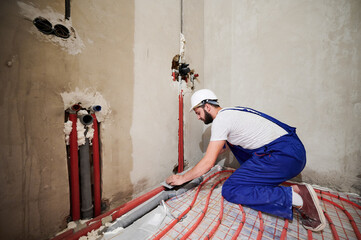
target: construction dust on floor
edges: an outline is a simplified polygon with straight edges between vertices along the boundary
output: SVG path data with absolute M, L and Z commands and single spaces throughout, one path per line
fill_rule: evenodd
M 101 239 L 109 240 L 132 239 L 253 239 L 361 239 L 360 231 L 361 225 L 361 197 L 355 194 L 340 193 L 314 186 L 319 198 L 327 220 L 327 227 L 322 232 L 312 232 L 303 228 L 298 213 L 294 211 L 294 220 L 290 221 L 251 209 L 247 207 L 227 202 L 221 195 L 222 184 L 232 173 L 228 171 L 220 171 L 220 168 L 214 168 L 204 176 L 204 181 L 197 187 L 164 202 L 155 209 L 125 229 L 119 228 L 111 232 L 106 232 Z

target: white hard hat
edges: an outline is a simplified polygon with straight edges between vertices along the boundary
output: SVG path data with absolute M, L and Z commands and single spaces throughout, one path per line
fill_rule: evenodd
M 218 99 L 217 97 L 211 90 L 207 89 L 202 89 L 197 91 L 192 95 L 191 100 L 191 107 L 190 111 L 194 110 L 195 108 L 200 106 L 208 102 L 215 105 L 218 105 Z

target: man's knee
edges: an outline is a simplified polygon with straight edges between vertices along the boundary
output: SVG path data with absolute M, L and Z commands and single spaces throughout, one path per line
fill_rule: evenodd
M 227 201 L 232 202 L 233 202 L 234 196 L 235 198 L 234 193 L 236 192 L 238 192 L 234 189 L 241 186 L 236 186 L 229 181 L 228 180 L 223 184 L 222 191 L 222 195 Z

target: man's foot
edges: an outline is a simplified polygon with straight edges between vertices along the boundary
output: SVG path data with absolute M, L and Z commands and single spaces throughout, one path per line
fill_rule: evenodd
M 296 184 L 298 188 L 296 192 L 302 197 L 303 203 L 303 207 L 295 207 L 295 210 L 300 214 L 301 218 L 302 225 L 307 229 L 314 231 L 320 231 L 324 229 L 326 225 L 326 220 L 322 209 L 319 203 L 317 195 L 312 186 L 308 184 Z

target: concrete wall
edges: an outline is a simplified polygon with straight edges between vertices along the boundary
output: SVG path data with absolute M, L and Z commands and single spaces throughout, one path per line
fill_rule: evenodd
M 5 239 L 46 239 L 66 226 L 66 219 L 70 213 L 67 160 L 63 129 L 65 111 L 60 93 L 87 90 L 101 93 L 112 111 L 101 124 L 102 196 L 112 208 L 156 187 L 169 175 L 177 163 L 178 151 L 178 85 L 171 80 L 171 62 L 174 55 L 179 53 L 179 35 L 181 23 L 180 0 L 130 0 L 85 0 L 71 1 L 71 23 L 77 39 L 62 40 L 41 34 L 30 21 L 39 14 L 63 23 L 64 0 L 7 1 L 0 2 L 0 60 L 0 113 L 4 122 L 0 128 L 0 180 L 3 193 L 0 199 L 0 235 Z M 361 130 L 359 124 L 361 116 L 360 37 L 360 1 L 271 1 L 205 1 L 183 0 L 183 32 L 186 38 L 186 60 L 200 75 L 196 90 L 205 87 L 213 89 L 220 97 L 222 105 L 245 105 L 264 111 L 296 127 L 308 151 L 308 164 L 302 176 L 304 180 L 345 190 L 359 192 Z M 205 151 L 209 140 L 210 129 L 197 120 L 194 113 L 189 113 L 191 91 L 185 87 L 184 106 L 185 158 L 190 166 L 195 165 Z M 237 166 L 230 153 L 222 156 L 227 165 Z
M 170 174 L 178 162 L 178 83 L 172 81 L 171 70 L 171 62 L 174 55 L 179 54 L 180 46 L 181 16 L 181 8 L 180 1 L 166 1 L 162 0 L 152 1 L 135 1 L 135 36 L 134 55 L 135 59 L 134 74 L 134 93 L 133 120 L 130 132 L 134 150 L 132 156 L 134 166 L 131 175 L 132 183 L 139 186 L 137 196 L 152 187 L 157 186 Z M 203 31 L 199 31 L 203 26 L 203 22 L 195 20 L 195 25 L 183 28 L 186 36 L 186 61 L 203 76 L 203 54 L 202 41 L 197 41 L 202 38 Z M 191 127 L 190 122 L 195 120 L 188 113 L 191 90 L 183 82 L 185 111 L 184 120 L 185 124 L 184 129 L 185 139 L 189 139 L 195 134 L 202 135 L 202 128 Z M 192 149 L 189 145 L 194 141 L 185 141 L 185 158 L 189 165 L 194 165 L 202 153 L 198 147 Z M 196 3 L 197 6 L 187 13 L 188 19 L 196 18 L 202 20 L 202 14 L 199 18 L 195 13 L 197 9 L 202 9 L 201 3 Z
M 0 38 L 1 112 L 3 119 L 0 139 L 1 159 L 0 164 L 1 187 L 4 194 L 0 200 L 0 235 L 5 239 L 46 239 L 64 228 L 70 212 L 67 158 L 64 137 L 64 107 L 61 92 L 99 92 L 110 106 L 111 112 L 101 124 L 102 198 L 108 205 L 108 209 L 116 207 L 145 192 L 158 186 L 172 171 L 178 160 L 178 85 L 171 79 L 171 63 L 173 56 L 179 53 L 180 13 L 181 6 L 179 1 L 145 1 L 85 0 L 71 1 L 71 21 L 64 21 L 65 4 L 63 0 L 49 2 L 45 0 L 27 1 L 7 1 L 0 2 Z M 190 34 L 188 62 L 203 76 L 203 28 L 202 1 L 196 7 L 186 13 L 187 19 L 197 22 L 184 28 L 185 34 Z M 32 24 L 32 19 L 42 15 L 54 24 L 59 23 L 75 29 L 71 37 L 66 40 L 40 33 Z M 187 162 L 193 166 L 203 153 L 198 145 L 201 139 L 196 139 L 196 146 L 185 152 Z M 186 137 L 202 134 L 202 127 L 192 130 L 190 123 L 196 120 L 187 112 L 184 117 Z M 189 109 L 190 92 L 186 87 L 185 108 Z M 186 148 L 193 146 L 192 141 L 186 142 Z
M 361 1 L 355 1 L 236 1 L 215 1 L 205 1 L 204 14 L 205 35 L 205 55 L 204 59 L 205 87 L 215 90 L 224 106 L 238 105 L 251 107 L 267 113 L 297 128 L 298 134 L 303 141 L 307 151 L 308 162 L 301 176 L 302 180 L 346 191 L 361 193 L 361 113 L 360 109 L 361 103 L 361 30 Z

